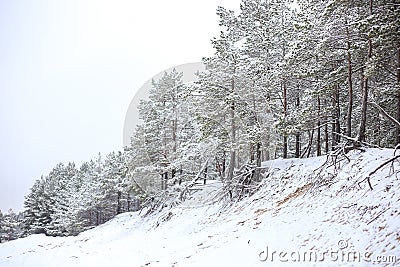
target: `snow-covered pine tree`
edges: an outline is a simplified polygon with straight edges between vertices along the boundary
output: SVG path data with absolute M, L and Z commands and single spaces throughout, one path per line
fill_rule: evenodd
M 24 205 L 24 223 L 23 236 L 34 234 L 46 233 L 45 228 L 51 222 L 51 217 L 49 201 L 48 197 L 45 193 L 44 187 L 47 179 L 47 177 L 43 176 L 40 179 L 36 180 L 29 193 L 25 198 Z
M 7 213 L 3 215 L 0 211 L 0 243 L 17 239 L 19 236 L 19 226 L 18 215 L 14 213 L 13 209 L 9 209 Z
M 174 163 L 177 158 L 177 150 L 180 144 L 178 132 L 182 126 L 179 119 L 184 115 L 180 113 L 180 109 L 182 102 L 182 92 L 184 87 L 182 81 L 182 73 L 178 73 L 175 69 L 169 73 L 165 73 L 158 81 L 153 81 L 153 86 L 150 92 L 149 100 L 140 102 L 139 110 L 140 116 L 143 121 L 143 131 L 145 135 L 145 143 L 146 153 L 151 162 L 152 168 L 160 173 L 160 179 L 161 189 L 166 189 L 169 179 L 174 178 L 177 168 Z
M 46 234 L 56 236 L 65 235 L 69 235 L 68 230 L 68 226 L 74 222 L 69 222 L 68 212 L 70 207 L 69 202 L 74 199 L 74 194 L 73 190 L 70 186 L 72 183 L 73 177 L 76 175 L 77 171 L 74 163 L 70 163 L 66 165 L 59 163 L 53 169 L 49 174 L 47 182 L 45 186 L 46 193 L 49 197 L 51 208 L 51 222 L 46 227 Z

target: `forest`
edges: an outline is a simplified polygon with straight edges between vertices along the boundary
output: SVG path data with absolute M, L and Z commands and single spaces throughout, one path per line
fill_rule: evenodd
M 154 80 L 149 99 L 142 100 L 138 111 L 142 121 L 131 138 L 131 144 L 120 151 L 98 156 L 78 166 L 73 163 L 58 163 L 52 171 L 35 182 L 25 200 L 25 210 L 17 215 L 12 212 L 0 216 L 0 242 L 38 233 L 54 236 L 74 235 L 103 223 L 123 212 L 140 210 L 147 206 L 147 212 L 153 212 L 167 205 L 174 205 L 184 198 L 188 188 L 194 183 L 214 179 L 223 181 L 226 200 L 245 196 L 263 179 L 260 162 L 278 158 L 302 158 L 336 154 L 366 147 L 398 148 L 400 143 L 400 2 L 396 0 L 332 0 L 328 1 L 318 0 L 242 0 L 239 13 L 218 7 L 220 35 L 210 40 L 215 52 L 212 56 L 202 58 L 206 71 L 198 72 L 198 81 L 188 84 L 182 82 L 182 73 L 175 71 L 165 73 L 161 79 Z

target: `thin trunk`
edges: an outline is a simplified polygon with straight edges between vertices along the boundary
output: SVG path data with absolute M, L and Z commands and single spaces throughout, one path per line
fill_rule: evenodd
M 250 145 L 250 150 L 249 148 L 250 152 L 250 163 L 253 163 L 255 159 L 255 152 L 254 145 L 252 142 Z
M 256 148 L 256 165 L 257 167 L 255 171 L 255 180 L 258 181 L 260 180 L 260 175 L 261 159 L 261 143 L 257 143 Z
M 336 113 L 335 115 L 336 109 L 336 95 L 334 92 L 334 95 L 332 99 L 333 103 L 332 104 L 333 111 L 332 114 L 331 129 L 332 127 L 331 134 L 331 148 L 333 151 L 336 146 L 337 145 L 335 132 L 336 126 L 335 128 Z
M 351 134 L 352 128 L 351 130 L 352 124 L 352 119 L 353 99 L 353 94 L 352 73 L 352 62 L 350 50 L 351 48 L 349 33 L 349 29 L 348 24 L 346 18 L 346 25 L 347 45 L 347 54 L 348 74 L 348 101 L 347 118 L 346 131 L 346 135 L 351 138 L 352 132 Z
M 177 149 L 177 118 L 175 118 L 173 122 L 172 136 L 173 146 L 172 150 L 174 153 L 174 157 Z
M 340 100 L 339 89 L 339 85 L 337 85 L 336 88 L 336 94 L 337 98 L 336 105 L 336 111 L 337 117 L 335 127 L 336 125 L 336 133 L 341 134 L 340 121 L 340 103 L 341 105 Z M 337 137 L 336 142 L 339 143 L 341 142 L 341 138 L 340 135 L 337 135 Z
M 228 179 L 232 179 L 233 178 L 234 170 L 236 162 L 236 151 L 235 147 L 236 139 L 236 135 L 235 114 L 235 102 L 236 101 L 232 100 L 230 108 L 230 124 L 231 130 L 230 128 L 231 134 L 230 163 L 229 168 Z M 232 78 L 231 85 L 231 93 L 234 94 L 235 88 L 234 78 Z
M 325 154 L 328 154 L 329 150 L 329 143 L 328 124 L 326 123 L 324 128 L 325 144 Z
M 398 44 L 397 55 L 397 64 L 398 62 L 397 69 L 397 78 L 398 86 L 397 103 L 398 103 L 397 108 L 397 121 L 399 121 L 400 123 L 400 40 Z M 400 144 L 400 128 L 397 128 L 396 133 L 396 140 L 397 144 Z
M 257 121 L 258 122 L 256 111 L 256 100 L 254 91 L 255 83 L 254 81 L 252 87 L 253 88 L 252 95 L 252 106 L 253 111 L 251 116 L 250 119 L 250 123 L 251 127 L 258 127 Z M 255 148 L 255 144 L 252 142 L 250 144 L 250 161 L 253 165 L 253 163 L 255 159 L 254 154 L 256 153 Z M 254 141 L 257 141 L 258 143 L 259 139 L 258 136 L 256 136 Z M 252 141 L 254 140 L 250 140 Z
M 266 148 L 263 152 L 262 155 L 262 159 L 266 161 L 270 160 L 270 156 L 269 141 L 269 136 L 268 134 L 267 139 L 265 143 L 266 144 Z
M 321 114 L 320 113 L 321 105 L 320 101 L 320 97 L 318 94 L 317 99 L 317 107 L 318 113 L 317 130 L 317 156 L 320 156 L 321 154 L 321 123 L 320 118 Z
M 286 124 L 287 108 L 287 90 L 285 82 L 283 84 L 283 101 L 284 117 L 284 121 Z M 283 158 L 287 158 L 288 156 L 288 146 L 287 135 L 286 130 L 284 130 L 283 139 Z
M 329 150 L 329 142 L 328 125 L 328 117 L 326 113 L 325 112 L 324 120 L 325 124 L 324 129 L 324 134 L 325 150 L 325 154 L 328 154 Z M 327 106 L 326 99 L 324 99 L 324 104 L 325 108 Z
M 296 158 L 300 158 L 301 149 L 300 138 L 300 132 L 297 132 L 295 136 L 295 156 Z M 297 90 L 296 103 L 296 107 L 298 110 L 300 106 L 300 102 L 299 89 Z
M 227 152 L 223 151 L 223 155 L 222 168 L 222 178 L 225 178 L 226 168 L 226 153 Z
M 167 189 L 168 176 L 168 172 L 166 171 L 164 174 L 164 189 Z
M 300 142 L 301 144 L 300 139 L 300 133 L 296 133 L 295 136 L 295 158 L 300 158 Z
M 182 182 L 182 178 L 183 170 L 181 165 L 179 172 L 179 179 L 178 182 L 180 186 Z
M 338 137 L 339 136 L 335 133 L 338 133 L 337 128 L 339 121 L 339 114 L 337 106 L 338 108 L 339 97 L 338 92 L 337 85 L 335 85 L 334 90 L 334 92 L 332 100 L 333 101 L 332 104 L 333 111 L 332 116 L 332 124 L 331 122 L 332 130 L 332 144 L 331 148 L 333 151 L 339 142 Z
M 121 213 L 122 209 L 121 211 L 121 197 L 122 193 L 123 192 L 119 191 L 117 193 L 117 208 L 116 213 L 117 215 Z
M 376 114 L 377 126 L 377 131 L 376 129 L 377 134 L 374 136 L 378 136 L 377 144 L 379 148 L 380 146 L 381 148 L 381 138 L 382 140 L 381 135 L 382 135 L 381 132 L 381 121 L 379 112 L 378 110 Z
M 99 225 L 100 225 L 100 215 L 98 210 L 96 213 L 96 226 Z
M 205 167 L 204 172 L 204 179 L 203 177 L 204 181 L 203 179 L 204 182 L 204 186 L 206 183 L 207 177 L 208 167 Z
M 312 130 L 310 136 L 309 145 L 307 153 L 307 158 L 310 157 L 310 154 L 313 140 L 314 130 Z
M 363 70 L 363 87 L 362 98 L 361 117 L 358 138 L 359 143 L 360 142 L 365 142 L 366 123 L 367 117 L 367 112 L 368 92 L 368 87 L 369 77 L 365 74 L 365 70 Z M 372 54 L 372 41 L 370 37 L 368 37 L 368 57 L 367 61 L 371 60 Z M 370 11 L 370 15 L 372 15 L 372 5 L 373 1 L 371 0 L 369 2 Z

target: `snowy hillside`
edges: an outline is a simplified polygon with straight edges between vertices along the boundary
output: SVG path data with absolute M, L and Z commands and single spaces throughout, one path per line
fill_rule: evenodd
M 291 266 L 300 262 L 302 266 L 392 266 L 400 264 L 400 166 L 398 160 L 380 169 L 370 177 L 372 191 L 364 179 L 383 162 L 393 157 L 394 150 L 369 149 L 364 153 L 353 151 L 348 156 L 350 161 L 343 157 L 337 159 L 335 166 L 330 159 L 325 165 L 326 157 L 303 159 L 275 160 L 263 163 L 265 168 L 263 185 L 257 193 L 231 206 L 226 206 L 221 203 L 210 203 L 221 187 L 219 182 L 210 183 L 194 193 L 190 199 L 178 206 L 144 218 L 137 213 L 125 213 L 105 224 L 74 237 L 47 237 L 43 235 L 34 235 L 0 245 L 0 267 L 25 266 L 33 267 L 58 266 L 225 266 Z

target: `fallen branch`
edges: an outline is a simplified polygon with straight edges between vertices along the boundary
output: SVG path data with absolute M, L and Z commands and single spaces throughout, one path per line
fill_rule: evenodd
M 347 147 L 345 148 L 349 150 L 347 150 L 346 153 L 350 151 L 350 150 L 357 149 L 363 151 L 361 152 L 365 152 L 365 150 L 359 147 L 362 145 L 369 147 L 380 148 L 379 146 L 362 141 L 360 142 L 357 138 L 353 138 L 339 133 L 334 133 L 334 134 L 339 136 L 349 141 L 349 142 L 353 143 L 353 146 L 351 147 Z
M 357 184 L 360 186 L 361 183 L 365 181 L 367 181 L 369 186 L 372 191 L 373 189 L 370 181 L 370 177 L 375 174 L 378 170 L 382 168 L 388 164 L 395 161 L 396 159 L 400 158 L 400 155 L 398 155 L 384 162 L 375 169 L 369 173 L 370 174 Z
M 188 191 L 189 193 L 189 188 L 194 186 L 196 183 L 201 177 L 201 175 L 204 171 L 208 164 L 209 160 L 208 158 L 205 163 L 204 163 L 202 167 L 193 180 L 189 183 L 187 185 L 181 192 L 180 197 L 179 197 L 181 201 L 183 200 L 184 196 Z
M 368 225 L 374 221 L 384 213 L 388 210 L 390 209 L 388 208 L 386 209 L 385 210 L 380 212 L 376 217 L 367 223 L 367 225 Z
M 394 161 L 399 158 L 400 158 L 400 155 L 398 155 L 386 161 L 376 168 L 376 169 L 371 172 L 370 172 L 369 176 L 373 175 L 374 174 L 380 169 L 389 163 L 393 162 Z

